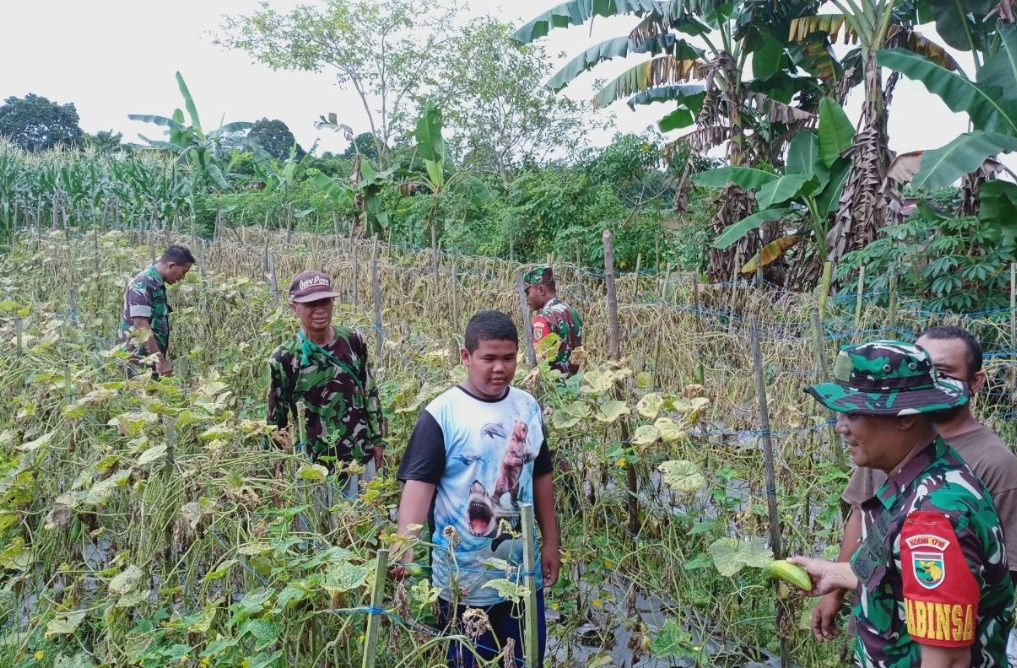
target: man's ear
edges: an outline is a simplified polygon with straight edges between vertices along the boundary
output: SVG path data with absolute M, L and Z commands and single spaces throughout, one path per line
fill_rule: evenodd
M 468 366 L 470 359 L 470 353 L 465 346 L 460 348 L 460 358 L 463 365 Z
M 973 375 L 969 380 L 969 387 L 971 395 L 977 394 L 985 386 L 987 379 L 986 373 L 982 369 Z
M 296 307 L 296 303 L 294 302 L 289 302 L 288 304 L 289 308 L 294 315 L 298 317 L 298 313 Z
M 897 416 L 894 425 L 899 431 L 909 431 L 914 428 L 919 415 L 915 414 L 911 414 L 907 415 Z

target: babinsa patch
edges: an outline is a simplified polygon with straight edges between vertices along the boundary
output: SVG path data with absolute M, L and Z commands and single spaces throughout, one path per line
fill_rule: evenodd
M 937 587 L 944 581 L 946 566 L 943 552 L 950 545 L 950 541 L 934 535 L 923 534 L 907 538 L 906 542 L 911 551 L 911 564 L 917 582 L 927 589 L 933 589 Z

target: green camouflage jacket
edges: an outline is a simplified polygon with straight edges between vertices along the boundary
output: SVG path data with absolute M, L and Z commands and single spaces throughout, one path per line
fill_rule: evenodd
M 151 330 L 161 353 L 166 354 L 168 350 L 170 331 L 169 315 L 172 309 L 168 306 L 166 283 L 154 264 L 132 279 L 125 293 L 123 308 L 117 335 L 117 342 L 133 353 L 146 354 L 143 348 L 139 351 L 132 339 L 134 317 L 144 317 L 150 320 Z
M 547 302 L 534 318 L 533 323 L 533 339 L 535 344 L 552 332 L 560 338 L 560 343 L 557 354 L 550 364 L 551 368 L 557 369 L 566 376 L 571 376 L 578 372 L 579 365 L 571 362 L 572 351 L 582 345 L 582 331 L 583 323 L 578 311 L 556 297 Z
M 296 422 L 296 403 L 303 399 L 308 450 L 314 460 L 327 456 L 346 462 L 357 460 L 365 463 L 371 458 L 373 446 L 382 445 L 384 425 L 379 394 L 368 361 L 367 346 L 361 334 L 353 329 L 334 326 L 334 341 L 324 349 L 306 339 L 301 331 L 277 348 L 269 360 L 271 382 L 268 398 L 268 422 L 282 429 L 288 425 L 291 418 Z M 330 461 L 320 461 L 330 467 Z
M 1007 565 L 1002 531 L 996 511 L 987 490 L 952 448 L 939 437 L 881 486 L 876 496 L 863 503 L 863 544 L 850 563 L 860 582 L 853 610 L 858 623 L 854 657 L 859 667 L 906 668 L 921 664 L 921 646 L 970 647 L 972 667 L 1006 666 L 1006 643 L 1013 621 L 1014 591 Z

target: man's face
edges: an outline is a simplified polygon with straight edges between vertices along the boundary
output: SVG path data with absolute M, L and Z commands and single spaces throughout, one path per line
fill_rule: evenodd
M 291 310 L 299 320 L 302 328 L 309 334 L 325 332 L 330 328 L 332 320 L 334 304 L 334 298 L 327 298 L 304 303 L 290 302 Z
M 985 374 L 981 371 L 974 374 L 970 373 L 968 352 L 966 344 L 961 339 L 939 339 L 920 337 L 915 343 L 927 351 L 940 377 L 944 377 L 963 382 L 968 385 L 973 393 L 979 391 L 985 382 Z
M 191 263 L 181 264 L 171 262 L 166 266 L 166 271 L 163 277 L 165 282 L 168 284 L 172 284 L 182 280 L 193 266 Z
M 898 418 L 894 416 L 877 416 L 852 413 L 839 413 L 836 422 L 836 431 L 846 446 L 851 457 L 856 465 L 888 471 L 898 463 L 904 453 L 898 452 L 899 448 L 895 446 L 901 443 L 901 434 L 898 428 Z
M 538 310 L 542 308 L 548 300 L 547 289 L 542 283 L 538 285 L 530 285 L 525 290 L 526 301 L 531 310 Z
M 515 374 L 517 363 L 518 343 L 513 340 L 481 340 L 475 350 L 471 353 L 465 347 L 461 349 L 461 361 L 468 371 L 467 379 L 464 384 L 471 393 L 483 399 L 499 399 L 503 397 Z

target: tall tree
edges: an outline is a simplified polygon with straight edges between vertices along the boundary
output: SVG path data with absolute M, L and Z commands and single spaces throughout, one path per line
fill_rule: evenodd
M 216 42 L 245 52 L 273 69 L 333 72 L 339 87 L 352 87 L 360 99 L 378 152 L 380 165 L 384 167 L 387 151 L 394 136 L 410 128 L 417 104 L 415 97 L 427 69 L 434 65 L 440 49 L 454 33 L 456 8 L 441 0 L 325 0 L 320 6 L 300 5 L 288 13 L 279 13 L 262 1 L 260 10 L 248 15 L 228 17 Z
M 73 103 L 59 104 L 29 92 L 24 98 L 8 97 L 0 108 L 0 136 L 8 137 L 12 143 L 28 151 L 37 152 L 59 145 L 76 145 L 82 140 L 83 133 L 79 125 L 79 116 Z
M 254 124 L 247 134 L 247 140 L 259 146 L 274 159 L 284 162 L 290 155 L 291 149 L 296 146 L 296 160 L 301 160 L 306 153 L 296 141 L 295 137 L 286 124 L 282 120 L 262 118 Z
M 434 83 L 436 104 L 442 110 L 451 150 L 465 165 L 496 173 L 504 186 L 510 182 L 513 168 L 553 156 L 571 154 L 583 134 L 590 131 L 594 121 L 584 109 L 590 106 L 556 94 L 541 83 L 550 76 L 550 60 L 542 46 L 517 44 L 512 39 L 512 27 L 486 16 L 468 24 L 452 49 L 444 51 L 444 61 L 436 71 L 442 74 Z

